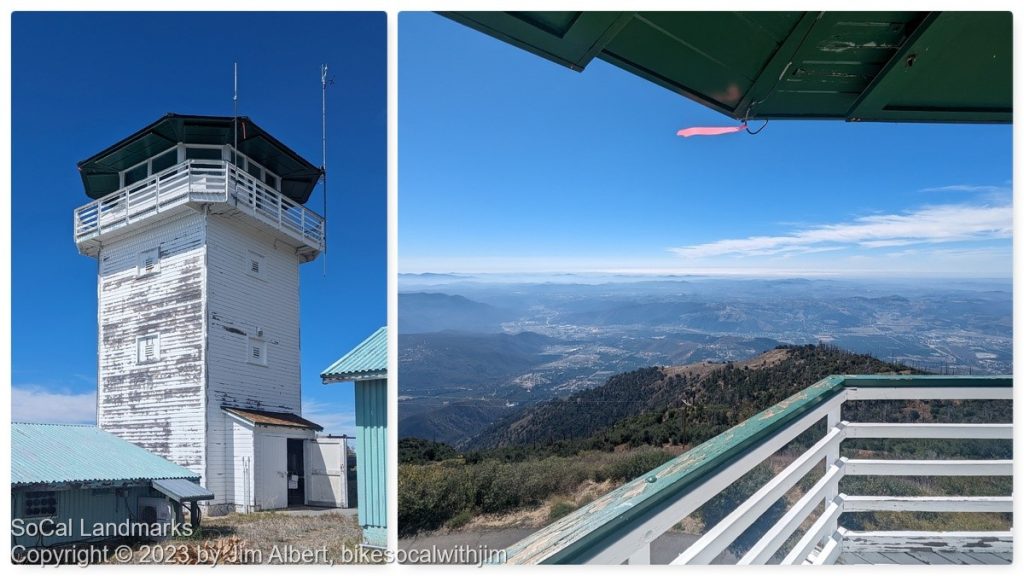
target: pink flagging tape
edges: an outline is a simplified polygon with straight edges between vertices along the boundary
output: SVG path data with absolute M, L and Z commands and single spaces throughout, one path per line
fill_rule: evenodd
M 728 127 L 694 127 L 678 130 L 677 135 L 685 138 L 693 136 L 714 136 L 738 132 L 746 129 L 748 124 L 744 123 L 738 126 Z

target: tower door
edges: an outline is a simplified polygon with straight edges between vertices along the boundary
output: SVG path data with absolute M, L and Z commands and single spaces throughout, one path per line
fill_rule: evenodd
M 287 501 L 289 506 L 300 506 L 305 504 L 305 490 L 304 439 L 289 438 L 287 441 L 287 470 L 288 488 Z
M 306 480 L 308 484 L 307 497 L 307 503 L 311 505 L 345 508 L 349 507 L 348 499 L 346 446 L 343 438 L 318 438 L 307 440 Z
M 288 507 L 287 439 L 283 436 L 274 436 L 263 433 L 257 432 L 255 436 L 256 440 L 256 452 L 254 462 L 256 486 L 255 485 L 256 504 L 259 509 L 266 510 Z

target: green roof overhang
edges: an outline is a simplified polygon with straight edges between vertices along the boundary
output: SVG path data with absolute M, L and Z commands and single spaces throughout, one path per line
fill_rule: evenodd
M 176 115 L 168 114 L 124 139 L 78 164 L 86 194 L 92 198 L 100 198 L 118 189 L 118 173 L 179 144 L 234 145 L 236 124 L 234 116 L 220 116 Z M 237 144 L 240 152 L 281 177 L 281 193 L 297 202 L 305 204 L 322 174 L 320 169 L 300 156 L 257 125 L 249 117 L 237 117 Z
M 854 121 L 1003 123 L 1012 122 L 1012 13 L 1002 12 L 442 12 L 444 16 L 579 72 L 596 57 L 736 119 L 839 119 Z

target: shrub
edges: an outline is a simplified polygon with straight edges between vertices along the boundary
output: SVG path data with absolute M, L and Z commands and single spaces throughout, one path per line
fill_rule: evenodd
M 451 529 L 457 529 L 462 527 L 469 523 L 469 522 L 473 517 L 473 511 L 467 508 L 458 513 L 447 522 L 447 527 Z
M 552 505 L 549 511 L 548 520 L 552 522 L 565 516 L 576 510 L 576 507 L 570 502 L 563 500 L 559 500 Z
M 604 472 L 608 479 L 622 481 L 629 481 L 646 474 L 671 459 L 672 455 L 661 449 L 649 447 L 645 447 L 623 454 L 619 454 L 620 458 L 610 464 Z

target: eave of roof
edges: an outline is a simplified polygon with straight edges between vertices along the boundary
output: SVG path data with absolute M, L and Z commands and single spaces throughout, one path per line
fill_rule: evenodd
M 595 57 L 736 119 L 841 119 L 852 121 L 1004 123 L 1012 122 L 1012 14 L 1008 12 L 441 12 L 446 17 L 576 71 L 583 71 Z
M 322 174 L 321 170 L 253 122 L 249 117 L 190 115 L 170 113 L 77 164 L 88 196 L 98 199 L 113 191 L 108 184 L 99 184 L 103 177 L 117 173 L 140 161 L 158 154 L 179 143 L 233 145 L 235 141 L 236 119 L 238 130 L 237 140 L 239 151 L 282 177 L 282 193 L 299 203 L 306 203 Z
M 363 341 L 348 352 L 321 373 L 321 377 L 324 383 L 347 381 L 354 381 L 376 379 L 385 379 L 387 375 L 387 327 L 381 327 Z
M 318 431 L 322 431 L 323 427 L 298 415 L 287 412 L 279 412 L 249 409 L 227 406 L 222 406 L 223 410 L 255 425 L 262 426 L 275 426 L 306 429 Z

